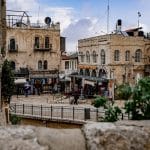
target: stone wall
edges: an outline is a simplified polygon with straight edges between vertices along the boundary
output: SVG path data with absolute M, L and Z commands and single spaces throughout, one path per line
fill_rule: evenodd
M 150 121 L 130 121 L 126 122 L 118 122 L 114 124 L 112 123 L 93 123 L 85 125 L 85 127 L 83 128 L 83 132 L 84 131 L 87 144 L 87 150 L 150 150 Z
M 95 123 L 91 122 L 82 127 L 82 131 L 79 129 L 60 129 L 48 128 L 29 126 L 8 126 L 6 127 L 0 126 L 0 149 L 3 150 L 15 150 L 13 149 L 20 150 L 18 149 L 25 150 L 63 150 L 150 150 L 150 121 L 121 121 L 123 122 L 109 123 Z

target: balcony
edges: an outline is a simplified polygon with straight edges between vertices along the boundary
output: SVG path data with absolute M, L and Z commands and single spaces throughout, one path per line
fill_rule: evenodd
M 34 51 L 51 51 L 52 49 L 52 44 L 44 45 L 46 44 L 39 44 L 41 45 L 34 44 Z
M 150 65 L 145 65 L 145 70 L 144 68 L 145 73 L 150 73 Z
M 17 52 L 18 52 L 18 45 L 17 44 L 15 45 L 8 45 L 8 51 L 13 53 L 14 51 L 14 53 Z

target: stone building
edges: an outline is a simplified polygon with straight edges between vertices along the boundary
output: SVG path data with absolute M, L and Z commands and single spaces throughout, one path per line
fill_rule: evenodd
M 53 84 L 58 81 L 57 80 L 57 75 L 59 70 L 61 53 L 60 42 L 60 25 L 59 23 L 53 24 L 55 23 L 51 23 L 51 19 L 49 17 L 45 18 L 45 23 L 47 24 L 31 24 L 29 18 L 29 17 L 26 12 L 23 12 L 23 16 L 26 20 L 26 22 L 23 22 L 23 20 L 15 22 L 12 25 L 10 19 L 8 20 L 7 25 L 7 29 L 6 50 L 6 57 L 11 61 L 17 77 L 23 77 L 28 78 L 31 82 L 31 84 L 35 84 L 38 81 L 42 85 L 49 84 Z
M 63 53 L 65 54 L 62 54 L 61 58 L 61 62 L 60 71 L 59 75 L 62 86 L 64 90 L 62 90 L 66 93 L 72 92 L 70 91 L 72 90 L 74 85 L 74 81 L 72 77 L 72 75 L 77 74 L 78 74 L 78 53 L 69 54 Z
M 140 28 L 131 29 L 126 31 L 121 31 L 121 23 L 118 19 L 116 30 L 115 33 L 104 35 L 78 40 L 79 60 L 79 75 L 78 77 L 82 78 L 82 84 L 85 88 L 86 85 L 88 91 L 88 87 L 96 87 L 98 93 L 103 95 L 108 93 L 112 93 L 110 95 L 114 96 L 114 88 L 118 85 L 124 83 L 130 83 L 131 86 L 135 84 L 139 78 L 143 77 L 145 74 L 150 75 L 150 69 L 148 68 L 150 65 L 150 40 L 147 36 L 146 38 Z M 145 70 L 145 67 L 147 63 L 147 70 Z

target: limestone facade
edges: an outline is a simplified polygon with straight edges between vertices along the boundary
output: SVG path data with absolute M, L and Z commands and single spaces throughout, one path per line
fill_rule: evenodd
M 60 27 L 59 23 L 57 23 L 50 26 L 45 25 L 44 27 L 38 26 L 26 25 L 26 27 L 23 23 L 22 25 L 18 26 L 7 27 L 6 51 L 6 56 L 8 60 L 12 61 L 12 66 L 14 67 L 15 71 L 19 71 L 21 67 L 22 68 L 27 68 L 29 72 L 29 76 L 28 78 L 34 82 L 35 79 L 40 79 L 43 84 L 50 82 L 52 78 L 57 78 L 57 73 L 59 69 L 60 63 L 60 58 L 61 54 L 60 47 Z
M 137 81 L 137 80 L 145 75 L 145 66 L 146 64 L 150 64 L 150 41 L 149 39 L 144 37 L 144 35 L 138 35 L 139 29 L 135 29 L 132 36 L 128 35 L 127 32 L 121 32 L 117 33 L 98 36 L 79 40 L 78 42 L 79 58 L 79 75 L 83 75 L 83 79 L 87 79 L 88 75 L 90 80 L 96 83 L 97 81 L 100 82 L 106 79 L 113 82 L 114 86 L 123 83 L 130 83 L 130 85 L 134 85 Z M 150 68 L 147 72 L 147 75 L 150 75 Z

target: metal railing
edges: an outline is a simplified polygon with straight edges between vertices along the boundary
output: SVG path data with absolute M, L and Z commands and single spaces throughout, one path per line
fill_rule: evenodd
M 84 123 L 86 120 L 91 121 L 101 121 L 105 114 L 105 110 L 101 108 L 98 109 L 96 108 L 81 107 L 75 106 L 55 106 L 53 105 L 49 106 L 39 105 L 25 104 L 21 104 L 11 103 L 10 106 L 10 114 L 15 114 L 22 117 L 27 118 L 37 118 L 43 120 L 51 120 L 58 121 L 73 122 Z M 125 119 L 124 116 L 124 114 L 123 113 L 120 117 L 120 119 Z

